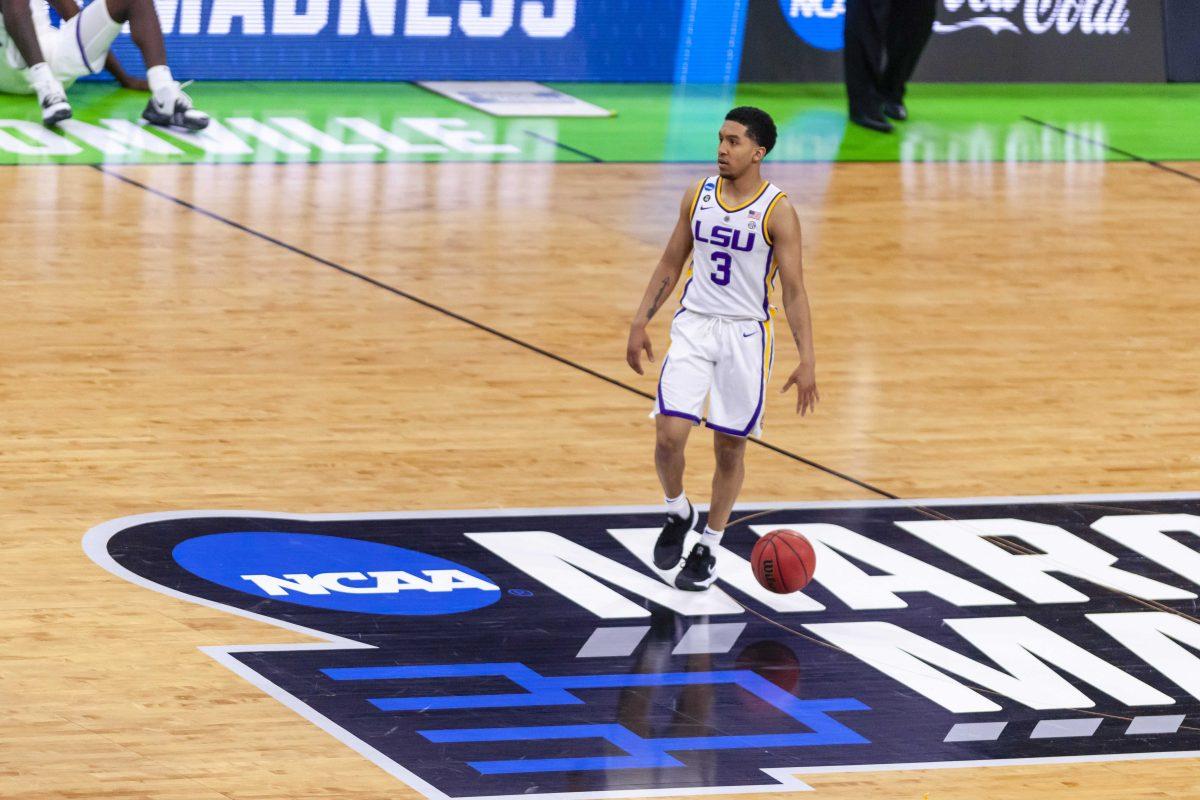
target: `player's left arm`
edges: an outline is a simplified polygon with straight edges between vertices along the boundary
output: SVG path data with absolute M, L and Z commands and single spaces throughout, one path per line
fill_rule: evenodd
M 105 65 L 105 69 L 110 72 L 121 87 L 145 92 L 149 90 L 149 85 L 146 79 L 135 77 L 126 72 L 114 54 L 110 51 L 106 58 Z
M 803 279 L 801 247 L 801 227 L 795 210 L 786 198 L 780 198 L 767 221 L 767 231 L 774 246 L 782 285 L 782 300 L 788 323 L 801 360 L 789 377 L 781 392 L 785 393 L 794 385 L 798 388 L 797 411 L 803 416 L 810 410 L 814 410 L 819 397 L 815 374 L 815 362 L 810 307 Z

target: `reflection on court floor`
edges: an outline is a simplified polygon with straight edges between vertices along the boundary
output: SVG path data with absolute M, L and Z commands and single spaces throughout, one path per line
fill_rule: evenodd
M 780 129 L 770 163 L 894 162 L 955 163 L 1093 162 L 1130 159 L 1130 151 L 1148 159 L 1175 159 L 1200 147 L 1200 133 L 1193 124 L 1200 99 L 1189 85 L 1076 88 L 1070 97 L 1046 93 L 1042 87 L 925 85 L 914 87 L 913 102 L 922 112 L 891 136 L 879 136 L 847 124 L 840 87 L 818 84 L 669 85 L 643 84 L 560 84 L 571 95 L 617 111 L 608 119 L 501 118 L 408 84 L 365 84 L 350 90 L 330 84 L 257 84 L 260 90 L 248 95 L 239 83 L 202 83 L 191 89 L 213 115 L 213 125 L 201 133 L 147 126 L 140 120 L 143 95 L 86 82 L 71 91 L 76 117 L 52 131 L 43 128 L 28 98 L 0 96 L 0 163 L 328 163 L 351 162 L 564 162 L 711 163 L 714 143 L 697 134 L 735 105 L 748 104 L 771 108 Z

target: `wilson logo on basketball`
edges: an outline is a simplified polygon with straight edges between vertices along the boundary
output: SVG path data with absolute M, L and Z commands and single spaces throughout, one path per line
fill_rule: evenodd
M 811 544 L 802 534 L 788 530 L 776 530 L 765 535 L 754 545 L 751 555 L 751 563 L 756 578 L 762 586 L 775 593 L 784 594 L 800 591 L 807 586 L 815 570 L 816 557 Z

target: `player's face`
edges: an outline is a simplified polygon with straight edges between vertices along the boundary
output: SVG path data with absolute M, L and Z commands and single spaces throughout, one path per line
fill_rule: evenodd
M 718 168 L 720 176 L 728 180 L 735 180 L 745 173 L 751 166 L 760 162 L 765 154 L 765 149 L 759 146 L 747 133 L 747 129 L 743 124 L 726 120 L 719 131 L 719 141 L 717 155 Z

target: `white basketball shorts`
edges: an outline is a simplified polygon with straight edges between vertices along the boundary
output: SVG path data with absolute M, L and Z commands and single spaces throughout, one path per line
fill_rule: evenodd
M 761 434 L 766 388 L 773 360 L 773 321 L 764 322 L 711 316 L 680 309 L 671 324 L 671 343 L 661 368 L 655 408 L 651 416 L 660 414 L 688 419 L 698 425 L 703 417 L 709 428 L 731 435 L 743 437 Z
M 77 78 L 102 71 L 112 44 L 120 32 L 122 26 L 111 19 L 104 0 L 91 0 L 73 17 L 57 27 L 38 31 L 43 54 L 53 74 L 65 87 L 69 87 Z M 33 94 L 33 89 L 25 75 L 26 66 L 16 47 L 15 42 L 8 40 L 0 57 L 0 91 L 19 94 Z

